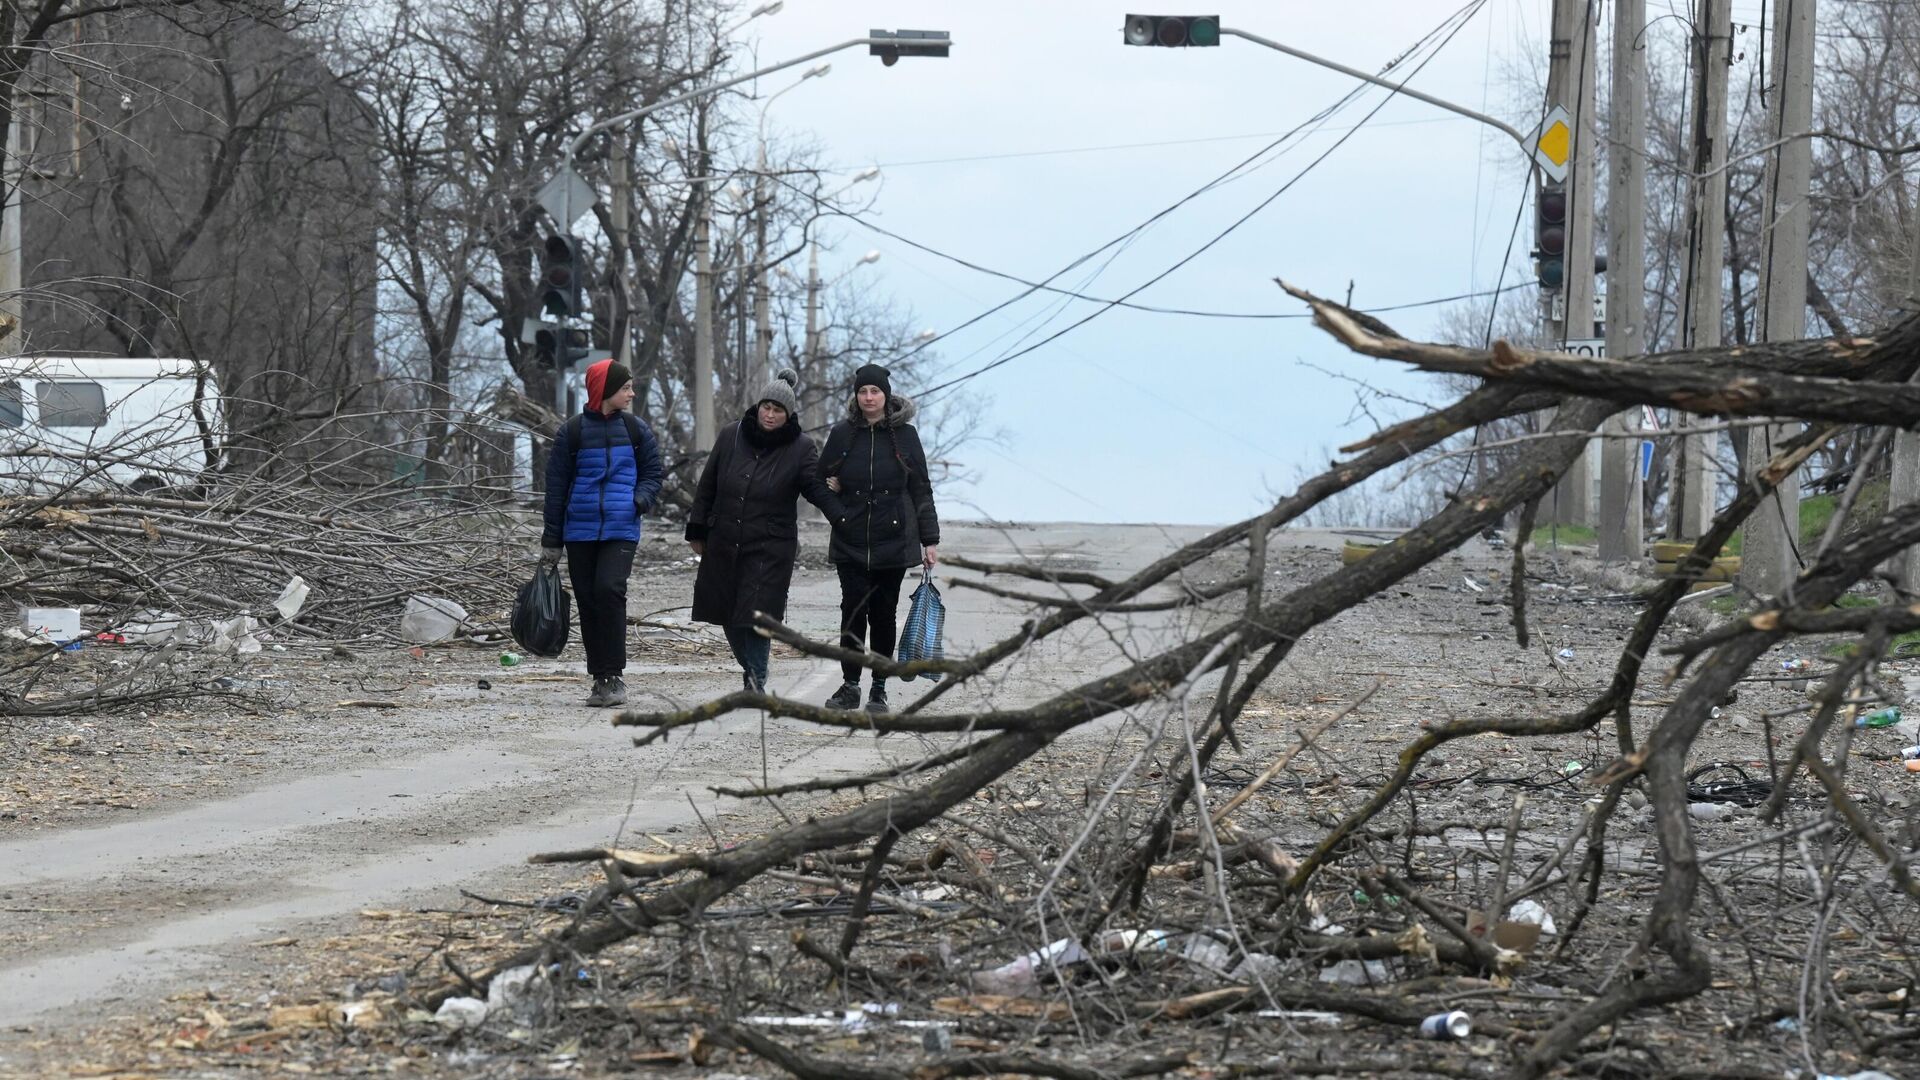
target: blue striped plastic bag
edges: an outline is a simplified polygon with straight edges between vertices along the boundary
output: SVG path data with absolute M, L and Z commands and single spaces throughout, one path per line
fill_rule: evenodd
M 923 581 L 913 593 L 909 613 L 897 649 L 897 659 L 901 664 L 924 659 L 944 659 L 943 643 L 944 605 L 938 590 L 933 584 L 931 569 L 924 571 Z M 924 673 L 924 677 L 935 682 L 940 678 L 939 673 Z

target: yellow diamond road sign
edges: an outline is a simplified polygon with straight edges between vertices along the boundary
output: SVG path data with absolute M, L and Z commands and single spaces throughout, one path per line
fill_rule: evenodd
M 1549 112 L 1536 130 L 1533 139 L 1533 157 L 1546 175 L 1556 182 L 1564 181 L 1568 173 L 1573 149 L 1573 132 L 1569 115 L 1565 107 L 1556 105 Z

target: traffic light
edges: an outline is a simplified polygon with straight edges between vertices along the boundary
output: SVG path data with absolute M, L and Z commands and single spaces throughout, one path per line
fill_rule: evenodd
M 1146 15 L 1128 14 L 1124 26 L 1124 41 L 1131 46 L 1186 47 L 1216 47 L 1220 40 L 1219 17 L 1215 15 Z
M 563 319 L 580 315 L 583 310 L 583 281 L 584 273 L 578 240 L 562 233 L 546 237 L 541 260 L 542 274 L 539 295 L 541 310 L 548 316 Z
M 1536 190 L 1536 241 L 1534 254 L 1539 285 L 1543 290 L 1556 291 L 1564 287 L 1567 234 L 1566 218 L 1568 202 L 1564 185 L 1547 181 Z
M 946 31 L 905 30 L 891 31 L 877 29 L 869 31 L 869 38 L 886 40 L 887 44 L 869 44 L 869 54 L 880 57 L 884 66 L 892 67 L 903 56 L 911 56 L 944 58 L 950 55 L 950 33 Z
M 536 357 L 540 366 L 546 368 L 560 367 L 568 368 L 589 355 L 592 351 L 589 331 L 582 328 L 571 329 L 554 326 L 544 326 L 532 335 Z

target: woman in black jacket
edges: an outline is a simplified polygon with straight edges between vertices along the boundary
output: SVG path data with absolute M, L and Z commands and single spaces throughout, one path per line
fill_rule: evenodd
M 888 369 L 868 364 L 857 371 L 847 417 L 832 427 L 818 465 L 830 488 L 841 496 L 842 514 L 828 516 L 833 523 L 829 557 L 835 565 L 841 585 L 842 647 L 860 651 L 869 641 L 873 652 L 890 657 L 896 645 L 898 597 L 905 574 L 910 567 L 936 565 L 939 529 L 924 449 L 911 422 L 917 410 L 910 398 L 892 393 Z M 826 702 L 827 707 L 848 710 L 860 708 L 860 664 L 842 662 L 843 684 Z M 872 714 L 889 711 L 884 677 L 874 676 L 865 709 Z
M 722 626 L 743 672 L 744 688 L 765 693 L 771 642 L 753 629 L 755 611 L 783 619 L 798 546 L 796 504 L 802 494 L 834 521 L 845 513 L 817 470 L 818 448 L 803 432 L 797 416 L 797 373 L 783 368 L 740 421 L 721 432 L 701 472 L 685 536 L 702 560 L 696 577 L 692 618 Z

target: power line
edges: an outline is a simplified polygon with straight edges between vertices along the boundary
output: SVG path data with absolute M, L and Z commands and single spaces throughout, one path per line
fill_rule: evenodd
M 1354 128 L 1348 131 L 1272 193 L 1203 244 L 1167 268 L 1121 296 L 1034 344 L 1023 347 L 971 371 L 922 391 L 921 397 L 930 398 L 940 391 L 970 380 L 1036 350 L 1084 325 L 1174 273 L 1211 248 L 1266 208 L 1333 153 L 1398 96 L 1397 92 L 1390 92 L 1375 105 Z M 1417 75 L 1458 33 L 1484 4 L 1484 0 L 1475 0 L 1441 22 L 1441 28 L 1458 21 L 1429 55 L 1421 60 L 1402 83 Z
M 878 162 L 875 166 L 885 170 L 923 166 L 1017 159 L 1139 149 L 1171 147 L 1289 136 L 1293 132 L 1252 132 L 1180 139 L 1021 151 L 1012 151 L 963 156 L 895 162 Z M 1419 125 L 1464 122 L 1465 117 L 1446 116 L 1381 122 L 1373 126 L 1381 127 Z M 1323 128 L 1318 130 L 1345 131 L 1351 128 Z
M 1144 221 L 1094 249 L 1074 259 L 1044 279 L 1043 284 L 1050 283 L 1063 275 L 1088 262 L 1107 250 L 1116 246 L 1129 244 L 1148 229 L 1183 206 L 1216 187 L 1226 182 L 1296 135 L 1313 125 L 1322 124 L 1336 114 L 1351 102 L 1357 99 L 1366 88 L 1365 84 L 1347 92 L 1333 104 L 1325 108 L 1321 112 L 1297 125 L 1281 136 L 1237 163 L 1213 179 L 1183 196 L 1171 204 L 1150 216 Z M 1025 290 L 965 320 L 954 327 L 919 345 L 902 355 L 902 359 L 915 355 L 939 341 L 951 336 L 1032 295 L 1039 290 L 1041 286 L 1031 286 Z M 1425 44 L 1457 20 L 1461 21 L 1440 44 L 1442 48 L 1458 31 L 1460 27 L 1465 25 L 1465 19 L 1484 5 L 1485 0 L 1472 0 L 1464 7 L 1450 15 L 1433 29 L 1429 31 L 1412 46 L 1402 54 L 1402 58 Z M 819 205 L 827 205 L 816 193 L 802 192 L 810 197 Z M 1335 148 L 1352 135 L 1356 128 L 1347 132 L 1340 141 L 1335 143 Z M 1428 61 L 1423 59 L 1420 66 L 1415 68 L 1415 74 Z M 1378 105 L 1373 112 L 1368 115 L 1368 120 L 1379 111 Z M 1391 101 L 1393 95 L 1389 95 L 1386 100 Z M 1006 361 L 996 361 L 995 366 Z M 1014 355 L 1021 355 L 1028 349 Z M 972 378 L 971 374 L 962 378 Z M 1088 320 L 1082 320 L 1077 326 Z M 787 183 L 783 179 L 778 182 Z M 1323 154 L 1321 160 L 1327 155 Z M 1215 243 L 1220 238 L 1216 237 Z M 1295 181 L 1289 181 L 1289 185 Z
M 1150 313 L 1233 320 L 1291 320 L 1312 318 L 1311 312 L 1245 312 L 1196 309 L 1143 304 L 1121 299 L 1111 299 L 1031 280 L 983 265 L 912 239 L 871 221 L 861 214 L 847 211 L 834 211 L 838 215 L 882 236 L 973 271 L 1028 287 L 1029 291 L 1043 291 L 1078 300 Z M 1398 304 L 1356 309 L 1370 313 L 1392 312 L 1490 296 L 1525 287 L 1525 283 Z

